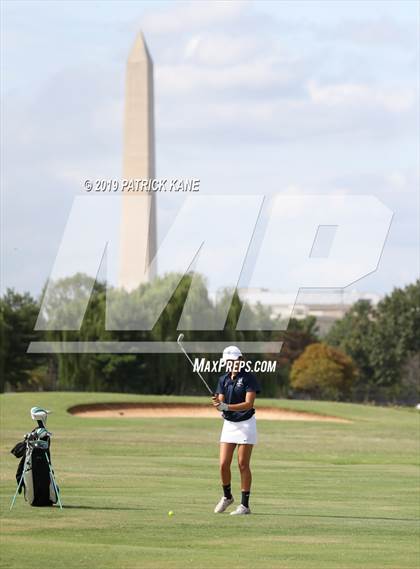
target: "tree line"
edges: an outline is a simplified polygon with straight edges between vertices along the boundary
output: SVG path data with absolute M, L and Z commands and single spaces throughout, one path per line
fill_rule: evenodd
M 200 382 L 195 381 L 189 364 L 182 354 L 147 354 L 71 353 L 27 354 L 30 341 L 64 342 L 109 341 L 175 341 L 178 334 L 177 327 L 188 293 L 197 312 L 209 322 L 231 303 L 223 331 L 185 332 L 185 340 L 219 341 L 227 344 L 243 341 L 273 341 L 284 342 L 280 354 L 264 354 L 263 359 L 277 359 L 277 371 L 260 376 L 264 397 L 299 397 L 351 401 L 412 404 L 419 400 L 420 328 L 420 281 L 401 289 L 396 289 L 375 306 L 367 301 L 356 302 L 342 319 L 336 321 L 328 333 L 321 339 L 315 316 L 299 320 L 292 318 L 284 331 L 263 331 L 273 319 L 269 308 L 259 305 L 253 308 L 242 303 L 235 291 L 232 298 L 227 292 L 216 300 L 211 300 L 204 280 L 199 277 L 191 288 L 192 277 L 170 274 L 156 280 L 152 285 L 144 284 L 131 293 L 106 289 L 105 283 L 95 282 L 80 330 L 34 330 L 40 311 L 40 299 L 8 289 L 0 300 L 0 390 L 64 390 L 167 394 L 202 394 Z M 123 322 L 129 323 L 133 306 L 154 307 L 161 293 L 176 288 L 171 299 L 150 331 L 130 330 L 130 324 L 118 330 L 106 330 L 105 323 L 106 294 L 113 294 L 117 313 Z M 90 289 L 91 280 L 86 275 L 78 274 L 57 282 L 50 297 L 51 313 L 71 318 L 81 300 L 80 291 Z M 237 331 L 236 326 L 241 311 L 246 311 L 256 324 L 255 331 Z M 217 377 L 208 377 L 210 383 L 216 385 Z

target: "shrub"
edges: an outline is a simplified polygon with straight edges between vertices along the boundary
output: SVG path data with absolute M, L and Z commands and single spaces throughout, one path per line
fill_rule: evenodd
M 357 376 L 356 368 L 351 358 L 339 350 L 323 343 L 315 343 L 308 346 L 298 359 L 293 363 L 291 371 L 291 386 L 295 390 L 316 398 L 325 399 L 340 400 L 347 399 L 350 394 L 352 385 Z

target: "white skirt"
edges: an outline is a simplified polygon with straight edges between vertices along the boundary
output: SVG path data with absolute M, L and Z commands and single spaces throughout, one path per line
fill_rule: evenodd
M 220 440 L 221 443 L 250 444 L 254 445 L 257 444 L 257 431 L 255 414 L 250 419 L 238 422 L 234 422 L 224 419 Z

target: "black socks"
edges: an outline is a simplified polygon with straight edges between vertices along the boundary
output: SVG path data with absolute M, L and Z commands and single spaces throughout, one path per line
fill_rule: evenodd
M 242 491 L 241 494 L 241 503 L 244 507 L 249 508 L 249 503 L 250 491 Z
M 224 497 L 228 499 L 230 499 L 232 498 L 231 489 L 231 485 L 229 484 L 227 485 L 223 485 L 223 489 Z
M 241 494 L 241 503 L 244 507 L 249 508 L 249 503 L 250 491 L 242 491 Z M 231 486 L 230 484 L 226 485 L 223 485 L 223 489 L 224 497 L 227 499 L 232 499 Z

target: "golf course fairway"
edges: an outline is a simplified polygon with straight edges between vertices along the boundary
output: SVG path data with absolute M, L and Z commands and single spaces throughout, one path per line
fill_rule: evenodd
M 258 399 L 259 405 L 338 417 L 348 422 L 258 420 L 259 442 L 253 453 L 253 485 L 250 516 L 217 515 L 212 512 L 221 494 L 218 470 L 218 439 L 222 423 L 216 411 L 213 418 L 187 417 L 83 417 L 67 413 L 72 406 L 99 403 L 205 403 L 207 398 L 142 396 L 106 393 L 56 393 L 1 394 L 1 568 L 14 569 L 37 566 L 54 569 L 183 569 L 187 567 L 201 569 L 419 569 L 419 412 L 414 409 L 378 407 L 325 402 Z M 51 456 L 65 509 L 29 507 L 20 494 L 12 511 L 8 511 L 15 488 L 15 474 L 18 461 L 9 451 L 34 425 L 28 410 L 36 404 L 52 410 L 47 426 L 53 434 Z M 234 463 L 232 489 L 238 503 L 240 496 L 238 471 Z

